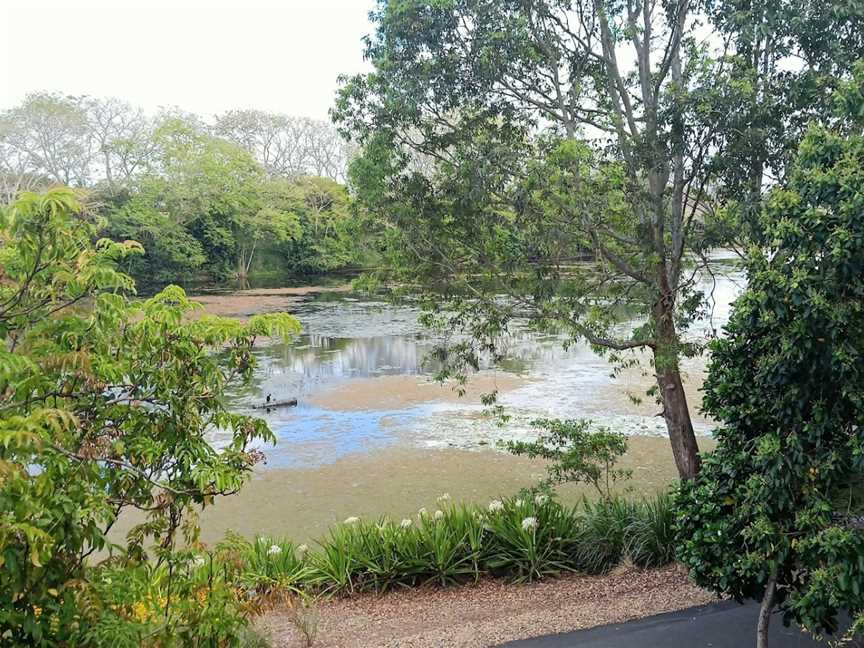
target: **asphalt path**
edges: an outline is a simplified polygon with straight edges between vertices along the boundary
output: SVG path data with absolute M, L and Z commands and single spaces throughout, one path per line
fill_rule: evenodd
M 723 601 L 707 605 L 659 615 L 625 623 L 602 626 L 585 630 L 518 641 L 504 644 L 508 648 L 750 648 L 755 647 L 755 635 L 759 606 L 755 602 L 741 605 L 732 601 Z M 769 626 L 771 648 L 805 648 L 828 647 L 833 637 L 817 642 L 794 626 L 784 627 L 780 616 L 774 615 Z M 862 644 L 849 644 L 850 648 Z

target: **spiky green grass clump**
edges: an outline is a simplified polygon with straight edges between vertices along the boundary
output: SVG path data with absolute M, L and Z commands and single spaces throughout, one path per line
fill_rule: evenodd
M 616 499 L 594 503 L 584 500 L 573 507 L 564 506 L 546 493 L 525 493 L 520 496 L 495 500 L 483 507 L 452 504 L 446 496 L 439 499 L 437 510 L 422 509 L 410 518 L 395 520 L 385 517 L 374 520 L 351 518 L 333 527 L 313 551 L 279 539 L 258 538 L 250 543 L 234 537 L 231 546 L 244 585 L 261 591 L 274 587 L 328 594 L 376 591 L 430 584 L 445 586 L 474 581 L 487 574 L 517 582 L 527 582 L 565 572 L 605 573 L 626 559 L 641 567 L 657 567 L 673 561 L 672 510 L 668 496 L 637 502 Z

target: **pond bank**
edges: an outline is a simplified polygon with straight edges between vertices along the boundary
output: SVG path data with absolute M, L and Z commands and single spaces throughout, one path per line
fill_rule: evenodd
M 299 543 L 322 537 L 331 525 L 352 516 L 374 518 L 386 514 L 396 519 L 414 514 L 421 507 L 434 508 L 437 497 L 446 492 L 456 501 L 483 503 L 502 495 L 514 495 L 522 488 L 533 486 L 545 474 L 543 461 L 514 456 L 493 450 L 425 449 L 393 447 L 366 454 L 349 455 L 333 463 L 309 468 L 275 468 L 259 470 L 239 494 L 218 500 L 216 505 L 205 510 L 201 516 L 202 539 L 210 543 L 219 541 L 229 529 L 251 538 L 255 535 L 285 536 Z M 618 490 L 634 497 L 649 496 L 665 490 L 677 477 L 668 439 L 652 437 L 634 437 L 629 440 L 629 448 L 619 465 L 633 470 L 633 479 Z M 567 486 L 560 491 L 563 503 L 574 502 L 583 495 L 593 495 L 585 486 Z M 713 449 L 713 440 L 705 438 L 699 440 L 703 449 Z
M 433 402 L 459 403 L 476 406 L 481 404 L 481 397 L 485 394 L 509 392 L 528 383 L 530 379 L 505 372 L 484 371 L 471 376 L 467 384 L 461 386 L 453 382 L 440 383 L 423 376 L 407 375 L 391 375 L 355 380 L 337 385 L 310 395 L 304 402 L 329 410 L 342 411 L 391 410 Z
M 293 310 L 302 298 L 310 295 L 332 293 L 347 293 L 351 290 L 349 285 L 339 285 L 335 286 L 310 286 L 275 288 L 260 288 L 236 291 L 228 293 L 209 293 L 197 294 L 193 296 L 194 301 L 200 303 L 208 314 L 227 317 L 244 318 L 261 313 Z
M 630 450 L 621 465 L 635 473 L 630 487 L 636 497 L 664 490 L 677 477 L 659 405 L 644 393 L 653 383 L 649 358 L 643 356 L 642 369 L 629 368 L 612 377 L 612 367 L 584 344 L 565 346 L 562 336 L 536 334 L 516 326 L 498 370 L 488 367 L 471 377 L 462 398 L 450 386 L 433 383 L 427 356 L 439 340 L 418 323 L 419 310 L 409 305 L 395 305 L 351 292 L 343 285 L 257 289 L 195 296 L 206 312 L 240 318 L 263 312 L 285 309 L 299 319 L 304 332 L 288 345 L 265 340 L 255 352 L 259 362 L 251 383 L 230 394 L 232 408 L 263 417 L 277 437 L 276 446 L 261 447 L 269 459 L 239 495 L 220 501 L 202 514 L 202 538 L 213 543 L 231 529 L 248 537 L 256 534 L 285 536 L 300 543 L 323 535 L 330 525 L 351 516 L 410 515 L 448 491 L 455 501 L 482 503 L 532 485 L 545 473 L 542 463 L 508 455 L 495 449 L 501 440 L 530 438 L 534 432 L 529 423 L 537 417 L 585 418 L 630 436 Z M 707 435 L 713 424 L 698 415 L 705 357 L 682 360 L 687 393 L 698 434 Z M 721 325 L 728 314 L 728 304 L 739 289 L 736 277 L 719 282 L 717 320 L 700 324 L 694 336 Z M 479 396 L 496 390 L 509 421 L 504 427 L 486 415 Z M 270 394 L 277 399 L 298 397 L 298 408 L 252 409 Z M 563 501 L 579 497 L 585 489 L 564 489 Z M 227 440 L 215 429 L 211 439 L 217 447 Z M 700 436 L 700 444 L 708 450 L 714 445 L 709 436 Z

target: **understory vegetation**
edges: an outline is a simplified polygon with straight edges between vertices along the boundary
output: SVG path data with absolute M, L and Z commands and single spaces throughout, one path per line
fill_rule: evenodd
M 695 583 L 734 600 L 761 599 L 756 648 L 767 648 L 773 612 L 813 633 L 837 631 L 851 617 L 850 638 L 864 622 L 864 2 L 634 0 L 376 0 L 364 44 L 365 72 L 340 78 L 331 124 L 246 109 L 206 119 L 174 109 L 149 116 L 122 101 L 36 92 L 0 112 L 0 642 L 3 646 L 148 648 L 252 646 L 253 618 L 274 606 L 289 606 L 308 642 L 315 631 L 306 606 L 317 598 L 422 586 L 448 587 L 494 577 L 520 584 L 568 573 L 602 574 L 623 563 L 646 569 L 681 560 Z M 534 420 L 535 438 L 503 446 L 514 454 L 546 460 L 547 477 L 537 488 L 481 505 L 452 503 L 448 495 L 406 519 L 346 519 L 310 548 L 282 538 L 229 536 L 211 548 L 200 541 L 198 514 L 241 490 L 276 438 L 266 421 L 231 407 L 230 394 L 254 380 L 259 339 L 290 344 L 302 327 L 289 313 L 265 312 L 242 320 L 206 315 L 178 284 L 241 279 L 265 269 L 278 276 L 356 270 L 369 271 L 354 285 L 408 300 L 431 335 L 414 346 L 430 348 L 439 379 L 454 379 L 461 394 L 470 373 L 505 364 L 515 336 L 553 336 L 566 350 L 579 343 L 608 359 L 613 373 L 641 370 L 662 419 L 680 482 L 671 494 L 641 501 L 615 497 L 612 486 L 631 475 L 615 464 L 628 448 L 624 435 L 573 419 Z M 722 332 L 714 327 L 716 250 L 736 250 L 748 279 Z M 700 403 L 690 402 L 685 361 L 711 353 Z M 716 451 L 701 453 L 691 415 L 698 409 L 715 421 Z M 599 495 L 568 506 L 555 499 L 555 485 L 579 482 Z M 590 401 L 589 382 L 561 369 L 566 388 Z M 116 528 L 126 514 L 136 522 L 122 538 Z M 492 393 L 482 403 L 503 415 Z M 345 365 L 334 376 L 364 375 Z
M 142 253 L 138 243 L 93 242 L 94 228 L 72 189 L 56 188 L 43 194 L 23 193 L 9 210 L 0 211 L 0 592 L 0 643 L 13 646 L 220 645 L 234 636 L 243 618 L 240 602 L 223 576 L 211 575 L 205 592 L 185 567 L 183 547 L 197 544 L 197 510 L 238 491 L 262 456 L 255 443 L 274 440 L 264 421 L 227 410 L 223 394 L 230 386 L 248 381 L 255 366 L 254 345 L 258 336 L 286 340 L 299 331 L 298 321 L 285 313 L 252 316 L 245 322 L 208 316 L 188 317 L 197 307 L 178 286 L 170 286 L 148 300 L 134 299 L 135 283 L 116 268 L 128 256 Z M 133 509 L 145 516 L 120 543 L 109 533 L 120 516 Z M 207 431 L 217 426 L 231 436 L 227 446 L 218 450 L 208 442 Z M 150 625 L 143 635 L 137 627 L 146 621 Z
M 283 539 L 260 537 L 251 542 L 235 536 L 227 539 L 203 562 L 209 565 L 211 559 L 235 566 L 235 575 L 245 588 L 261 593 L 282 589 L 329 595 L 374 592 L 425 585 L 449 586 L 474 581 L 486 576 L 499 577 L 518 584 L 570 572 L 597 574 L 606 572 L 625 561 L 639 567 L 658 567 L 673 561 L 674 514 L 669 496 L 662 495 L 642 502 L 617 499 L 592 503 L 586 499 L 573 506 L 565 506 L 544 492 L 528 493 L 492 501 L 485 507 L 450 503 L 448 496 L 440 497 L 437 510 L 421 509 L 415 516 L 398 520 L 386 517 L 370 520 L 351 518 L 336 526 L 312 549 Z
M 519 584 L 566 573 L 602 574 L 623 563 L 646 568 L 663 566 L 673 561 L 674 514 L 670 497 L 663 495 L 644 501 L 611 500 L 565 506 L 545 492 L 525 492 L 518 496 L 494 500 L 485 507 L 451 503 L 448 495 L 440 497 L 435 510 L 421 509 L 416 515 L 398 521 L 387 517 L 371 520 L 350 518 L 335 526 L 312 548 L 282 538 L 258 537 L 251 541 L 231 534 L 210 550 L 200 544 L 174 553 L 170 561 L 159 565 L 143 564 L 131 569 L 100 569 L 94 587 L 103 596 L 85 637 L 97 645 L 138 646 L 150 637 L 163 637 L 166 625 L 172 626 L 181 645 L 243 644 L 253 618 L 271 608 L 308 610 L 316 598 L 372 592 L 380 593 L 405 587 L 461 585 L 491 576 Z
M 749 285 L 736 302 L 724 337 L 713 343 L 703 407 L 719 423 L 714 433 L 719 443 L 694 483 L 681 485 L 679 557 L 699 584 L 736 599 L 762 599 L 762 613 L 757 647 L 768 646 L 768 623 L 774 610 L 814 632 L 834 632 L 841 626 L 843 611 L 864 621 L 864 535 L 862 531 L 862 475 L 864 471 L 864 365 L 861 360 L 864 349 L 864 159 L 864 65 L 855 67 L 856 80 L 837 96 L 838 118 L 851 122 L 850 134 L 814 125 L 802 141 L 788 184 L 771 192 L 762 215 L 766 244 L 750 251 L 747 263 Z

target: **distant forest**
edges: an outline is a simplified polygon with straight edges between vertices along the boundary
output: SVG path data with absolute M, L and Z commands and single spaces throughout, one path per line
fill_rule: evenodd
M 145 247 L 145 256 L 129 258 L 126 269 L 143 285 L 199 280 L 221 280 L 265 272 L 283 275 L 317 274 L 364 265 L 370 257 L 359 216 L 352 214 L 345 184 L 346 168 L 353 151 L 328 122 L 252 110 L 232 110 L 209 119 L 177 109 L 162 109 L 154 116 L 120 99 L 41 93 L 28 95 L 21 104 L 0 113 L 0 203 L 9 204 L 20 191 L 41 190 L 58 183 L 81 190 L 88 216 L 96 221 L 100 235 L 115 240 L 136 240 Z

